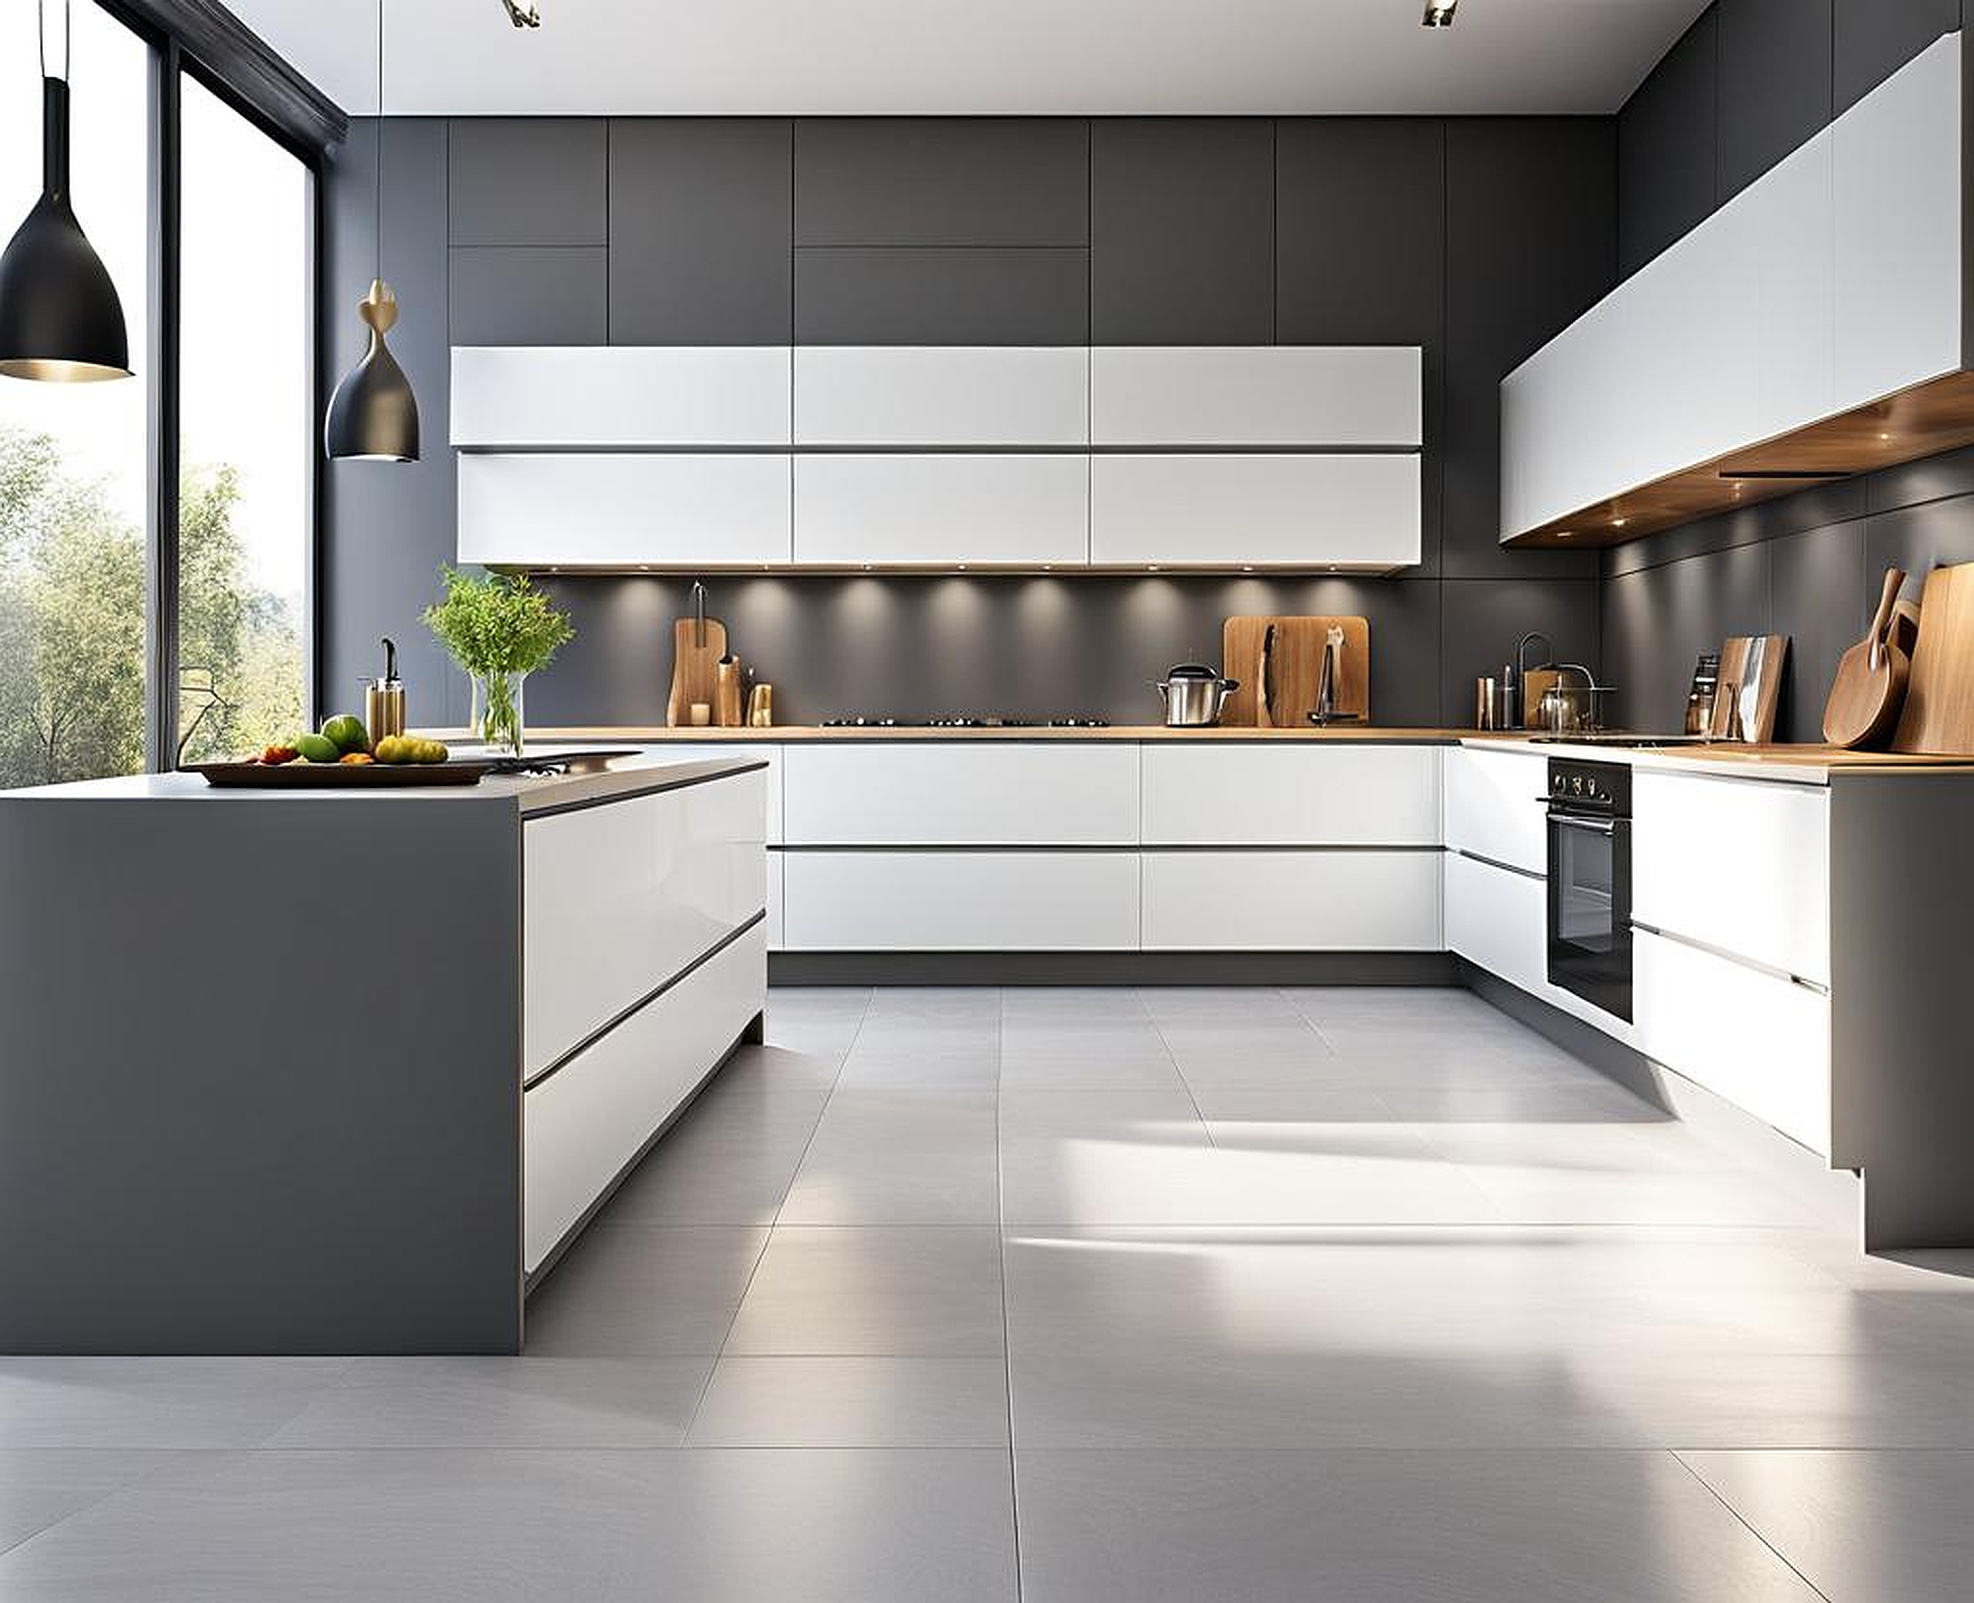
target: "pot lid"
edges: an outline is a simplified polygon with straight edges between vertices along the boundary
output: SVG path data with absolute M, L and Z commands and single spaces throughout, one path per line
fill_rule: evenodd
M 1222 676 L 1217 671 L 1198 664 L 1182 664 L 1171 667 L 1166 675 L 1167 679 L 1204 679 L 1217 680 Z

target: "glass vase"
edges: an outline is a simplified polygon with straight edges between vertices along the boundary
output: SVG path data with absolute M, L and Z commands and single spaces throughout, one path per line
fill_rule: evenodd
M 524 754 L 523 698 L 526 672 L 497 672 L 472 676 L 471 729 L 483 745 L 499 755 L 519 757 Z

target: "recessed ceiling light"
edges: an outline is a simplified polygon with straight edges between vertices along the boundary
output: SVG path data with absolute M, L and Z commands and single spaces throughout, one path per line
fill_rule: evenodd
M 1892 435 L 1888 432 L 1880 432 L 1879 439 L 1886 442 L 1891 441 Z
M 1566 540 L 1573 537 L 1574 531 L 1567 529 L 1556 531 L 1555 538 L 1562 540 Z
M 1422 21 L 1424 26 L 1430 28 L 1442 28 L 1451 26 L 1454 20 L 1458 0 L 1426 0 Z
M 1615 528 L 1622 528 L 1626 526 L 1627 519 L 1621 516 L 1613 518 L 1612 525 Z

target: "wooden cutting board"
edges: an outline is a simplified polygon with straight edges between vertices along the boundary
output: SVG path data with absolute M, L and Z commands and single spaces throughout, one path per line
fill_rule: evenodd
M 1896 728 L 1909 676 L 1909 657 L 1897 640 L 1896 609 L 1905 574 L 1894 566 L 1885 575 L 1880 602 L 1863 638 L 1845 651 L 1838 666 L 1824 712 L 1822 730 L 1826 741 L 1835 746 L 1854 749 L 1875 745 Z
M 1773 635 L 1764 637 L 1728 637 L 1722 648 L 1718 685 L 1710 733 L 1715 740 L 1736 739 L 1757 745 L 1772 742 L 1789 642 L 1788 636 Z M 1742 711 L 1742 727 L 1736 731 L 1734 718 L 1737 705 Z
M 717 700 L 718 663 L 727 653 L 727 634 L 724 624 L 714 618 L 681 618 L 675 624 L 675 659 L 666 720 L 672 728 L 690 725 L 690 709 L 693 703 L 705 703 L 711 711 Z
M 1974 564 L 1934 568 L 1924 583 L 1917 647 L 1913 654 L 1906 699 L 1892 750 L 1935 755 L 1974 755 Z
M 1224 620 L 1222 673 L 1241 683 L 1224 707 L 1221 724 L 1230 727 L 1309 727 L 1309 714 L 1315 707 L 1328 630 L 1333 624 L 1344 630 L 1335 695 L 1336 711 L 1357 714 L 1357 721 L 1369 721 L 1370 648 L 1368 620 L 1361 617 L 1335 616 L 1282 617 L 1236 616 Z M 1263 652 L 1271 624 L 1276 631 L 1270 656 L 1275 693 L 1272 706 L 1263 706 Z

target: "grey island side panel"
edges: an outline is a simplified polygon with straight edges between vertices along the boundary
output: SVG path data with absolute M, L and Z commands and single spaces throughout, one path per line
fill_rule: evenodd
M 19 1353 L 513 1352 L 521 1331 L 520 818 L 512 797 L 488 795 L 441 805 L 410 795 L 104 799 L 83 795 L 0 795 L 0 1218 L 0 1351 Z

